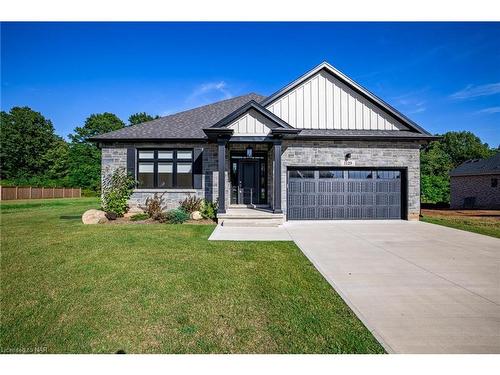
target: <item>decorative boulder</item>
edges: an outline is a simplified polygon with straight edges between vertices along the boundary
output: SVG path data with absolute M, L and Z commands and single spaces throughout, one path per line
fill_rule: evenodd
M 201 220 L 203 218 L 200 212 L 198 211 L 193 211 L 191 214 L 191 219 L 196 220 Z
M 93 209 L 86 211 L 82 216 L 82 222 L 85 224 L 100 224 L 108 222 L 108 220 L 104 211 Z

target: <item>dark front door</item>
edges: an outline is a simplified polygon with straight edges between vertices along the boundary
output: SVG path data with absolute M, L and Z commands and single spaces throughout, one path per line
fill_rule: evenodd
M 239 204 L 259 204 L 259 162 L 256 160 L 247 160 L 243 159 L 239 161 L 239 174 L 238 178 L 239 182 Z

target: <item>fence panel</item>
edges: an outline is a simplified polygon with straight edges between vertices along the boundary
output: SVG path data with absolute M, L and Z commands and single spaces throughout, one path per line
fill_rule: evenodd
M 32 187 L 0 186 L 0 200 L 32 199 L 51 198 L 66 198 L 81 197 L 81 188 L 63 188 L 41 187 Z

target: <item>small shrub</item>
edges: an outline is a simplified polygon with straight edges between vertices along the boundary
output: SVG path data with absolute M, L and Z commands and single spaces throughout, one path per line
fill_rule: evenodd
M 155 220 L 161 221 L 162 214 L 165 208 L 163 196 L 164 194 L 155 193 L 152 197 L 148 197 L 145 202 L 145 206 L 140 206 L 141 210 L 142 208 L 148 216 Z
M 181 208 L 179 208 L 168 211 L 167 215 L 167 219 L 169 223 L 174 224 L 181 224 L 188 220 L 190 216 L 189 215 L 185 210 Z
M 139 213 L 132 216 L 131 216 L 130 220 L 133 221 L 138 221 L 147 220 L 149 217 L 150 216 L 146 213 Z
M 121 218 L 128 208 L 128 200 L 132 194 L 135 185 L 135 181 L 128 173 L 125 168 L 117 168 L 114 172 L 105 174 L 102 184 L 102 209 L 108 213 L 114 213 Z
M 200 211 L 201 211 L 202 216 L 207 219 L 215 220 L 216 218 L 218 206 L 218 202 L 217 201 L 213 202 L 205 200 L 204 200 Z
M 194 212 L 195 211 L 200 211 L 203 204 L 203 198 L 197 198 L 199 197 L 189 195 L 189 196 L 184 199 L 184 200 L 179 202 L 180 204 L 180 208 L 182 208 L 185 212 L 190 213 Z

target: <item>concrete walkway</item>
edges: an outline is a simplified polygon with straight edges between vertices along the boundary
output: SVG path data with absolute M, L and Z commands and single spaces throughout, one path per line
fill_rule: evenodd
M 292 240 L 288 232 L 283 226 L 275 227 L 246 227 L 224 226 L 218 225 L 212 233 L 208 240 L 248 241 L 292 241 Z
M 362 320 L 389 352 L 402 353 L 500 353 L 500 240 L 485 236 L 426 223 L 400 221 L 372 222 L 287 222 L 284 227 L 298 246 Z

